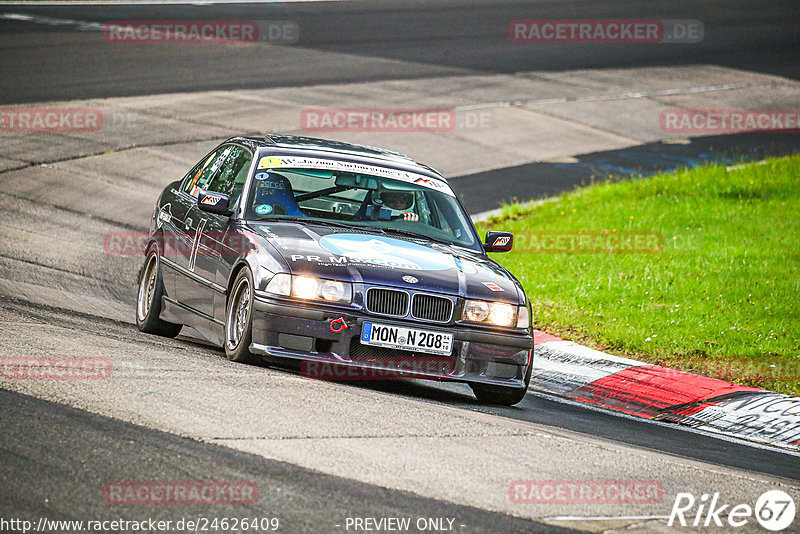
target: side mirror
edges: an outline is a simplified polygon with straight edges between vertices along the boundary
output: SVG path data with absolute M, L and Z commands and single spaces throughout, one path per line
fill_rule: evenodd
M 229 208 L 229 204 L 230 200 L 228 195 L 214 192 L 209 192 L 201 191 L 197 199 L 197 206 L 202 211 L 219 215 L 229 216 L 233 213 Z
M 513 244 L 513 233 L 500 231 L 489 231 L 486 235 L 484 249 L 487 252 L 507 252 L 512 250 Z

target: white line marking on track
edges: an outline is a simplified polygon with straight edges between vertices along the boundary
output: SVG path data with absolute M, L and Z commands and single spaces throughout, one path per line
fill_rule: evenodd
M 491 107 L 508 107 L 557 104 L 576 102 L 586 102 L 616 100 L 649 98 L 655 96 L 666 96 L 690 94 L 738 89 L 747 87 L 751 84 L 741 83 L 729 84 L 658 90 L 653 91 L 627 92 L 564 98 L 556 98 L 533 100 L 500 101 L 461 106 L 453 108 L 457 111 L 473 110 Z
M 646 520 L 667 519 L 671 516 L 651 515 L 653 516 L 559 516 L 543 517 L 544 520 L 570 521 L 617 520 Z
M 33 22 L 31 23 L 53 26 L 76 26 L 79 30 L 86 31 L 103 31 L 103 23 L 85 21 L 70 19 L 64 19 L 41 16 L 36 16 L 14 13 L 1 13 L 0 19 L 23 22 Z

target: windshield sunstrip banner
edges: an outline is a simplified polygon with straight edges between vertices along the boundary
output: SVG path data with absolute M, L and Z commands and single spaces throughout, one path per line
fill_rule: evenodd
M 329 159 L 324 159 L 293 156 L 269 156 L 260 158 L 259 169 L 278 168 L 314 169 L 336 171 L 343 171 L 382 177 L 415 184 L 444 193 L 455 198 L 455 195 L 447 183 L 441 180 L 402 170 L 375 166 L 354 162 Z

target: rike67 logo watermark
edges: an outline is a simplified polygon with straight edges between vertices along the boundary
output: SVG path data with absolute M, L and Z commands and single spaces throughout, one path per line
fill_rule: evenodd
M 727 529 L 745 526 L 754 518 L 765 529 L 776 532 L 784 530 L 793 524 L 796 513 L 795 503 L 791 496 L 780 490 L 771 490 L 760 495 L 753 506 L 746 504 L 733 505 L 721 502 L 719 493 L 710 494 L 702 494 L 699 499 L 690 493 L 678 493 L 675 500 L 668 522 L 668 526 L 679 525 L 683 527 L 722 527 Z

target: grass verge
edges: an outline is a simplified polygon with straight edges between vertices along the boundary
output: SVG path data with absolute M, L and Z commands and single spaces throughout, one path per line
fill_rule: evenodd
M 534 206 L 506 205 L 499 216 L 478 225 L 479 230 L 505 230 L 515 232 L 514 252 L 492 255 L 518 276 L 532 301 L 536 328 L 609 352 L 730 381 L 800 396 L 800 155 L 728 168 L 721 166 L 699 168 L 632 181 L 592 185 L 564 195 L 559 199 Z

